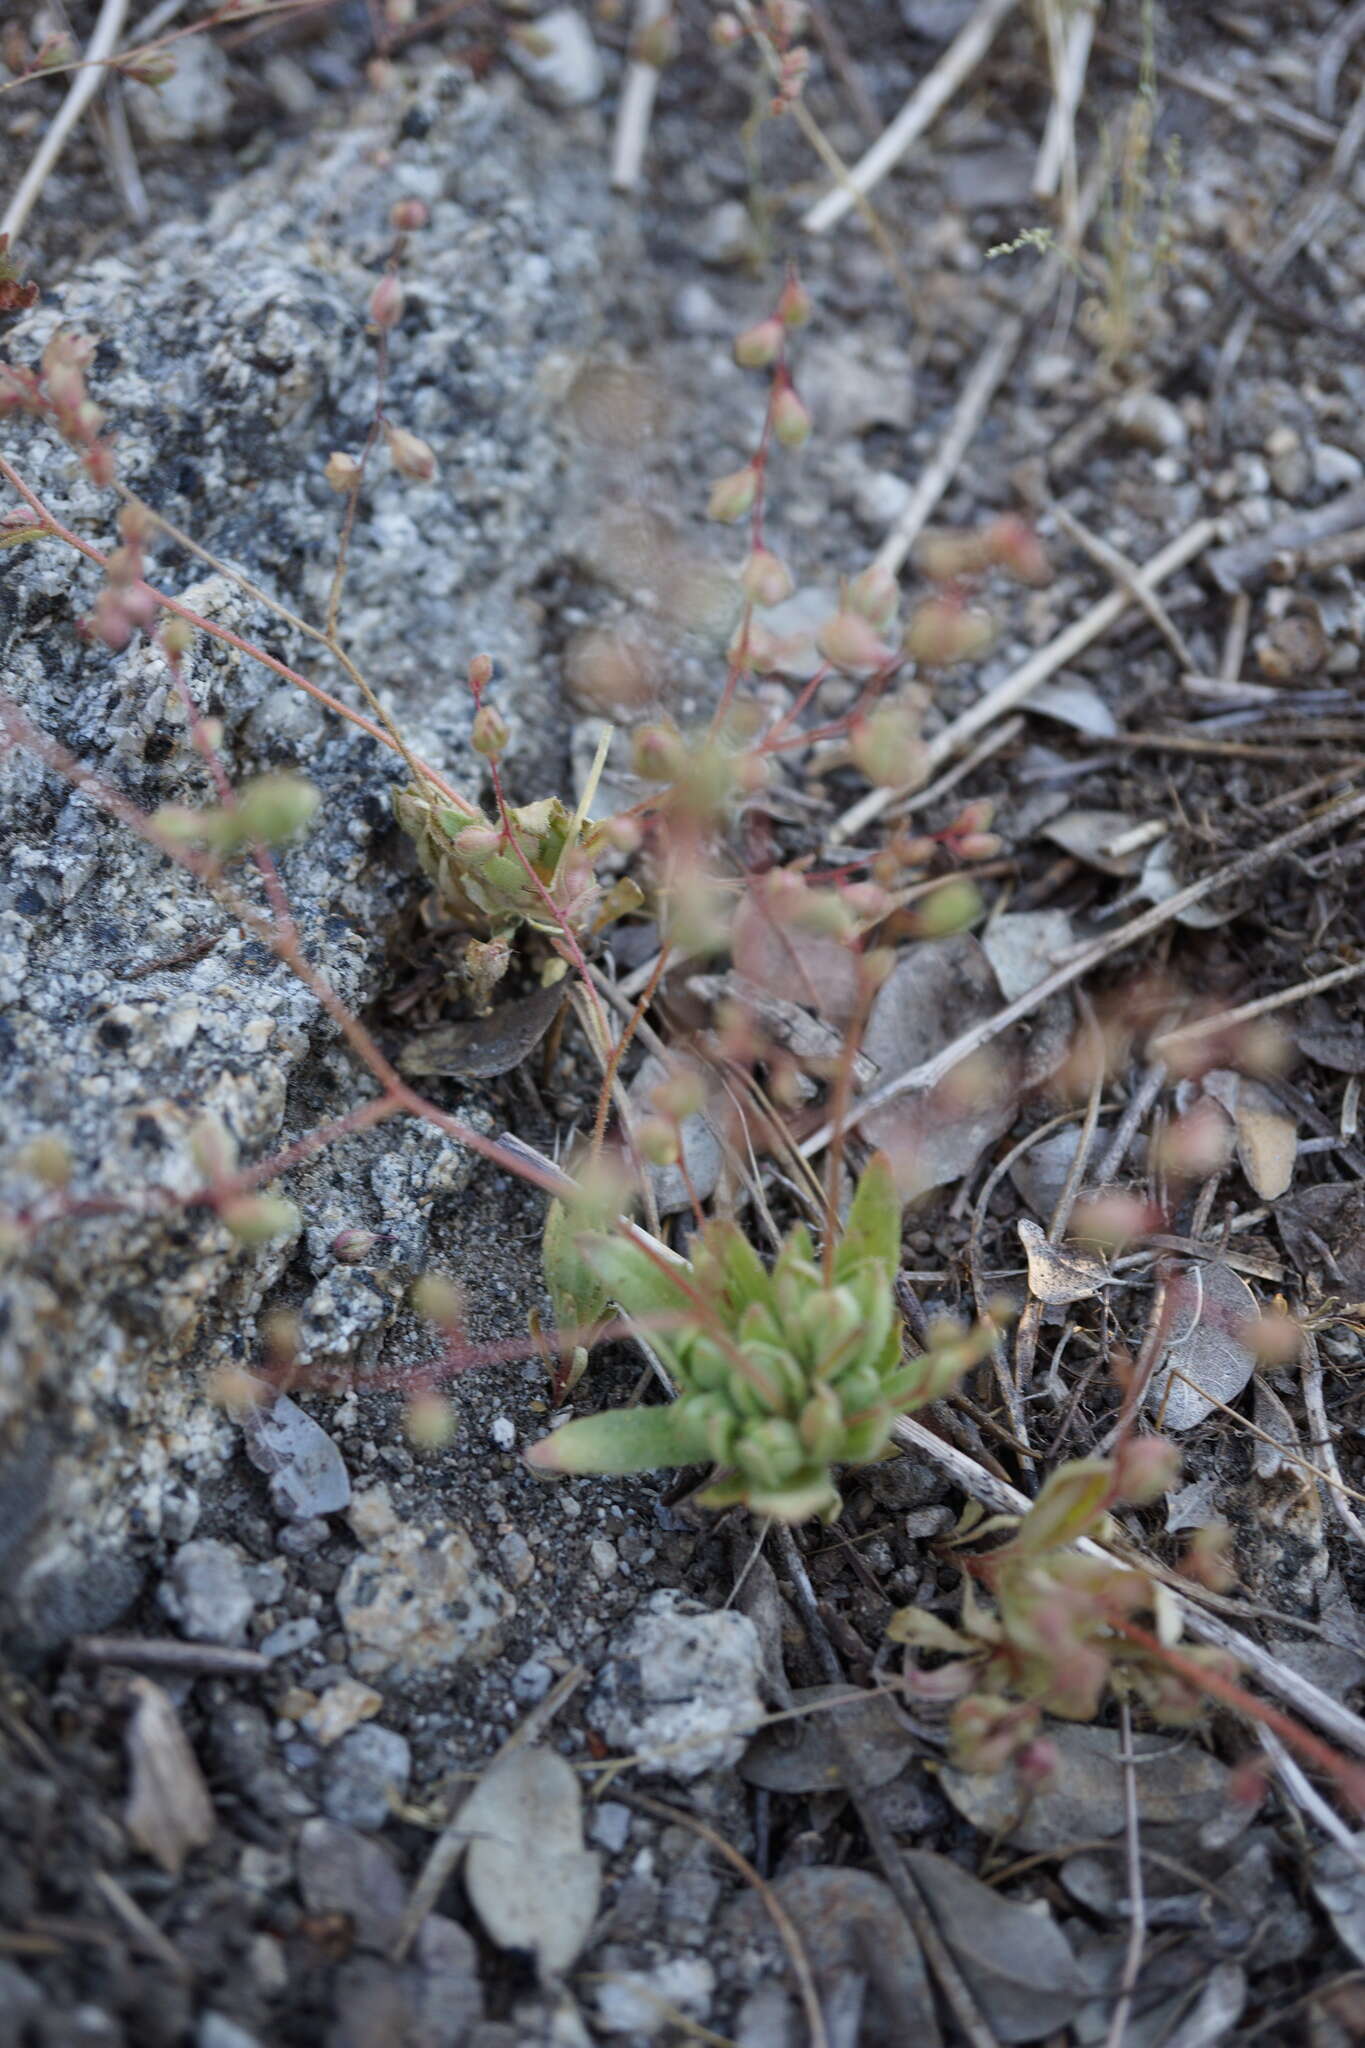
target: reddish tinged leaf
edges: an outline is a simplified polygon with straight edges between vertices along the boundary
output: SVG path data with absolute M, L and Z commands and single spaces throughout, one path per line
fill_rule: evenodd
M 17 313 L 28 309 L 37 302 L 39 291 L 37 284 L 22 279 L 19 265 L 9 253 L 9 235 L 4 233 L 0 238 L 0 313 Z

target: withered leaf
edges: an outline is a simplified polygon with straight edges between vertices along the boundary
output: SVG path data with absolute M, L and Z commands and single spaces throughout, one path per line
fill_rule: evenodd
M 1365 1073 L 1365 1023 L 1358 1017 L 1340 1017 L 1324 999 L 1314 998 L 1305 1007 L 1302 1017 L 1295 1027 L 1294 1036 L 1301 1052 L 1320 1065 L 1348 1074 Z
M 1122 1832 L 1125 1817 L 1123 1747 L 1119 1731 L 1076 1723 L 1050 1722 L 1046 1733 L 1057 1755 L 1057 1768 L 1045 1784 L 1027 1797 L 1013 1772 L 971 1773 L 948 1767 L 939 1775 L 942 1788 L 958 1812 L 983 1834 L 1003 1839 L 1026 1851 L 1055 1851 L 1080 1841 L 1110 1838 Z M 1138 1810 L 1143 1827 L 1186 1828 L 1192 1837 L 1199 1824 L 1227 1810 L 1227 1767 L 1182 1737 L 1143 1733 L 1143 1767 L 1137 1774 Z
M 830 1724 L 837 1718 L 839 1729 L 856 1758 L 864 1782 L 871 1790 L 892 1780 L 905 1766 L 910 1755 L 909 1735 L 890 1700 L 881 1691 L 868 1691 L 865 1701 L 856 1700 L 834 1712 L 820 1709 L 820 1703 L 837 1697 L 848 1699 L 848 1686 L 823 1685 L 794 1691 L 792 1706 L 818 1709 L 795 1721 L 775 1723 L 757 1731 L 738 1766 L 740 1775 L 750 1784 L 785 1793 L 824 1791 L 840 1787 L 844 1782 L 839 1754 L 832 1739 Z
M 445 1025 L 415 1037 L 402 1049 L 396 1064 L 407 1076 L 486 1080 L 517 1068 L 545 1037 L 566 995 L 566 985 L 562 982 L 498 1006 L 487 1016 Z
M 1063 911 L 1046 911 L 1007 913 L 993 919 L 982 934 L 981 944 L 994 970 L 1004 999 L 1010 1002 L 1053 972 L 1076 939 L 1071 918 Z
M 911 1090 L 863 1119 L 867 1138 L 891 1156 L 901 1197 L 906 1201 L 967 1174 L 979 1156 L 1012 1122 L 1020 1095 L 1053 1074 L 1067 1054 L 1072 1010 L 1064 993 L 951 1071 L 933 1091 Z M 903 952 L 873 1001 L 862 1045 L 879 1070 L 879 1085 L 933 1057 L 963 1033 L 997 1014 L 1005 1004 L 997 976 L 981 943 L 972 934 L 922 941 Z
M 290 1398 L 260 1382 L 254 1382 L 259 1397 L 246 1403 L 239 1414 L 247 1456 L 256 1469 L 267 1475 L 273 1508 L 285 1520 L 298 1520 L 340 1512 L 351 1500 L 349 1473 L 339 1449 L 322 1427 Z
M 1146 1403 L 1161 1416 L 1164 1429 L 1186 1431 L 1212 1413 L 1217 1402 L 1232 1403 L 1249 1381 L 1256 1361 L 1243 1336 L 1259 1315 L 1256 1299 L 1245 1282 L 1227 1263 L 1216 1261 L 1203 1264 L 1191 1263 L 1170 1280 L 1171 1335 L 1162 1362 L 1149 1383 Z
M 500 1947 L 530 1952 L 543 1979 L 560 1975 L 577 1957 L 593 1927 L 600 1890 L 600 1860 L 582 1846 L 582 1792 L 577 1774 L 556 1751 L 525 1746 L 507 1753 L 488 1768 L 460 1812 L 459 1823 L 469 1842 L 465 1868 L 465 1887 L 487 1933 Z
M 859 1002 L 858 962 L 852 950 L 839 939 L 796 931 L 777 922 L 757 895 L 750 893 L 741 898 L 731 929 L 731 948 L 734 967 L 743 976 L 771 994 L 808 1005 L 817 1015 L 844 1025 L 855 1015 Z
M 145 1676 L 129 1681 L 135 1704 L 125 1735 L 131 1782 L 123 1817 L 131 1839 L 172 1876 L 178 1876 L 188 1853 L 209 1843 L 215 1828 L 213 1807 L 199 1766 L 168 1694 Z
M 1053 820 L 1043 828 L 1043 835 L 1075 858 L 1112 876 L 1123 877 L 1136 873 L 1142 864 L 1142 852 L 1137 850 L 1115 854 L 1110 850 L 1115 842 L 1122 842 L 1133 830 L 1137 821 L 1125 813 L 1102 809 L 1074 809 Z
M 1090 1993 L 1069 1945 L 1050 1912 L 1034 1910 L 1012 1900 L 976 1879 L 947 1857 L 926 1851 L 910 1851 L 905 1858 L 929 1905 L 940 1932 L 997 2037 L 1005 2043 L 1029 2042 L 1068 2025 Z
M 857 2038 L 913 2044 L 913 2048 L 939 2048 L 941 2038 L 925 1965 L 915 1938 L 888 1885 L 873 1874 L 855 1869 L 816 1866 L 791 1870 L 773 1885 L 773 1892 L 796 1928 L 826 2014 L 847 2006 L 851 1979 L 868 1983 L 868 2004 L 852 2016 Z M 747 1891 L 727 1915 L 730 1930 L 748 1945 L 758 1946 L 778 1969 L 790 1962 L 761 1899 Z M 854 2034 L 846 2025 L 830 2037 L 849 2042 Z
M 716 1190 L 723 1162 L 723 1150 L 715 1127 L 703 1110 L 684 1116 L 679 1126 L 683 1162 L 661 1166 L 645 1162 L 660 1216 L 674 1215 L 690 1208 L 694 1194 L 698 1202 L 705 1202 Z M 652 1054 L 642 1063 L 629 1088 L 631 1102 L 641 1116 L 649 1114 L 653 1092 L 668 1078 L 669 1066 Z M 672 1066 L 692 1071 L 707 1085 L 712 1077 L 702 1063 L 679 1054 Z
M 1238 1160 L 1251 1186 L 1263 1201 L 1272 1201 L 1284 1193 L 1292 1182 L 1297 1156 L 1297 1127 L 1266 1085 L 1230 1069 L 1217 1069 L 1203 1075 L 1202 1088 L 1232 1117 L 1236 1130 Z
M 1108 1268 L 1100 1257 L 1075 1247 L 1053 1245 L 1035 1222 L 1024 1217 L 1016 1225 L 1027 1257 L 1029 1290 L 1037 1299 L 1049 1307 L 1091 1298 L 1109 1278 Z

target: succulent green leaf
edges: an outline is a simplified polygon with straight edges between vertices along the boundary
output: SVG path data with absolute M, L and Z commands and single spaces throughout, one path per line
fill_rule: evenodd
M 861 1176 L 835 1256 L 835 1277 L 844 1279 L 865 1259 L 877 1260 L 888 1280 L 893 1280 L 900 1266 L 901 1207 L 890 1159 L 884 1152 L 875 1153 Z
M 678 1404 L 605 1411 L 593 1416 L 575 1419 L 528 1449 L 527 1460 L 539 1470 L 563 1474 L 623 1474 L 677 1467 L 706 1456 L 705 1446 L 683 1408 Z
M 1112 1496 L 1113 1468 L 1109 1461 L 1096 1458 L 1070 1461 L 1051 1474 L 1021 1522 L 1009 1550 L 1021 1556 L 1034 1556 L 1090 1534 L 1103 1515 L 1105 1502 Z
M 577 1243 L 578 1232 L 572 1214 L 558 1198 L 550 1203 L 542 1236 L 542 1269 L 558 1329 L 591 1328 L 605 1316 L 609 1297 L 601 1282 L 582 1254 Z
M 684 1312 L 696 1316 L 696 1306 L 691 1289 L 691 1270 L 684 1266 L 675 1270 L 652 1258 L 640 1244 L 618 1233 L 583 1233 L 577 1239 L 579 1251 L 610 1299 L 618 1303 L 625 1315 L 643 1325 L 648 1318 Z

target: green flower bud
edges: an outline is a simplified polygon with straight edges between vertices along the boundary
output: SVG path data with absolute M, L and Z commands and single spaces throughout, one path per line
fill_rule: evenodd
M 296 1233 L 300 1227 L 299 1211 L 294 1203 L 284 1198 L 266 1195 L 252 1195 L 234 1199 L 224 1205 L 220 1212 L 223 1221 L 234 1236 L 243 1244 L 253 1246 Z
M 320 806 L 320 794 L 315 786 L 301 778 L 285 774 L 270 774 L 254 778 L 244 786 L 233 817 L 240 839 L 268 844 L 278 844 L 288 839 L 310 822 Z

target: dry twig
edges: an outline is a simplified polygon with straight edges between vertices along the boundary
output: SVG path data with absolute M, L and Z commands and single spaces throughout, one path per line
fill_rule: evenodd
M 1126 587 L 1109 593 L 932 738 L 927 746 L 927 765 L 931 771 L 1003 713 L 1011 710 L 1113 625 L 1134 598 Z M 1217 532 L 1216 522 L 1201 518 L 1142 567 L 1139 581 L 1150 591 L 1204 552 Z M 875 788 L 853 806 L 835 823 L 830 835 L 835 842 L 849 839 L 910 791 L 906 789 Z
M 0 222 L 0 236 L 8 236 L 12 242 L 17 238 L 76 124 L 105 79 L 104 63 L 112 54 L 119 39 L 127 12 L 127 0 L 104 0 L 80 68 L 75 71 L 63 103 L 43 137 Z
M 803 225 L 812 233 L 822 233 L 837 224 L 855 205 L 857 195 L 866 195 L 903 156 L 937 116 L 985 54 L 1015 0 L 979 0 L 975 11 L 932 70 L 922 79 L 901 112 L 851 170 L 847 184 L 826 195 L 804 216 Z
M 659 80 L 658 66 L 633 56 L 629 62 L 620 95 L 611 159 L 611 185 L 618 191 L 633 191 L 640 182 L 645 147 Z M 637 44 L 645 32 L 663 20 L 668 11 L 669 0 L 638 0 L 632 30 L 632 44 Z

